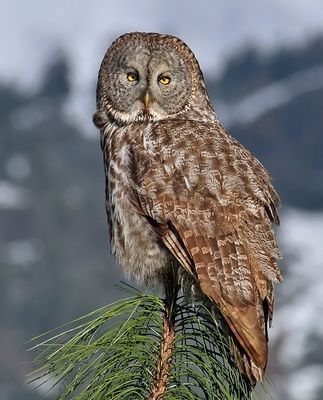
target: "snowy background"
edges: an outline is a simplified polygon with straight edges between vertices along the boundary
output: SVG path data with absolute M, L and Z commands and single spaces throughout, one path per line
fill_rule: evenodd
M 27 1 L 0 1 L 0 281 L 0 348 L 2 363 L 0 370 L 0 398 L 6 400 L 38 399 L 38 393 L 25 386 L 26 358 L 19 350 L 30 337 L 107 302 L 120 294 L 111 286 L 119 280 L 118 270 L 107 257 L 101 158 L 97 132 L 91 124 L 91 115 L 95 107 L 95 82 L 99 64 L 106 49 L 114 38 L 127 31 L 155 31 L 171 33 L 181 37 L 194 51 L 206 76 L 211 96 L 215 101 L 218 114 L 231 133 L 253 150 L 271 172 L 283 198 L 282 225 L 278 230 L 284 257 L 282 268 L 285 273 L 285 282 L 278 288 L 276 312 L 272 331 L 269 375 L 274 384 L 270 389 L 274 400 L 319 400 L 323 399 L 323 265 L 323 149 L 322 145 L 323 93 L 323 0 L 272 0 L 220 1 L 216 0 L 134 1 L 31 0 Z M 84 295 L 80 294 L 88 284 L 91 289 Z

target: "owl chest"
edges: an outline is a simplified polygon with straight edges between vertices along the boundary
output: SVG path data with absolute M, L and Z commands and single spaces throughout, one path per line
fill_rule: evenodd
M 110 234 L 111 248 L 112 252 L 122 266 L 126 274 L 134 278 L 139 282 L 151 282 L 156 280 L 162 271 L 169 263 L 169 254 L 154 232 L 146 217 L 139 213 L 136 208 L 131 199 L 134 192 L 134 185 L 131 177 L 136 171 L 131 170 L 133 166 L 130 159 L 130 155 L 132 151 L 131 146 L 127 140 L 120 141 L 120 136 L 113 141 L 113 136 L 105 150 L 106 184 L 107 210 L 110 226 Z

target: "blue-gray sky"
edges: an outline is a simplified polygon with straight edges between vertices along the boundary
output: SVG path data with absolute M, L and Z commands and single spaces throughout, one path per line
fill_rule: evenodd
M 101 0 L 86 1 L 82 0 L 30 0 L 26 1 L 16 0 L 0 0 L 0 46 L 1 50 L 0 77 L 26 85 L 37 82 L 42 65 L 47 61 L 53 49 L 61 48 L 67 52 L 77 67 L 74 77 L 74 85 L 80 85 L 89 80 L 96 71 L 101 57 L 111 39 L 123 32 L 132 30 L 165 31 L 181 36 L 195 51 L 203 68 L 216 71 L 221 67 L 223 58 L 238 50 L 247 42 L 256 43 L 265 50 L 275 45 L 290 42 L 297 43 L 323 29 L 323 0 L 221 0 L 153 0 L 119 0 L 115 1 Z

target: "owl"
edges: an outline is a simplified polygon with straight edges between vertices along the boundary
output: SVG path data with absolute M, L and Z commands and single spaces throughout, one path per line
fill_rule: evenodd
M 271 183 L 270 175 L 255 157 L 224 130 L 210 102 L 200 67 L 193 53 L 181 39 L 170 35 L 134 32 L 125 34 L 115 40 L 105 54 L 99 70 L 97 89 L 97 109 L 93 116 L 94 123 L 100 129 L 106 180 L 106 207 L 110 231 L 111 250 L 127 274 L 139 282 L 154 284 L 162 280 L 166 272 L 177 264 L 194 281 L 201 292 L 220 312 L 241 354 L 239 368 L 252 383 L 262 380 L 267 363 L 268 345 L 267 327 L 271 324 L 274 303 L 273 284 L 282 280 L 277 263 L 279 251 L 272 228 L 273 223 L 279 224 L 277 210 L 279 198 Z

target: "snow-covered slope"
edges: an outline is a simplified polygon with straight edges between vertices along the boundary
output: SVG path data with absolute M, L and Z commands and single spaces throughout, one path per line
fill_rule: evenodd
M 255 121 L 263 115 L 286 104 L 299 96 L 318 90 L 323 89 L 323 65 L 319 65 L 297 72 L 286 78 L 272 83 L 246 96 L 235 103 L 226 105 L 224 104 L 218 104 L 218 110 L 227 128 L 233 125 L 249 124 Z
M 284 372 L 280 377 L 273 377 L 278 388 L 283 388 L 289 396 L 288 400 L 312 400 L 314 394 L 323 384 L 323 364 L 317 360 L 323 360 L 323 349 L 319 344 L 321 338 L 321 346 L 323 341 L 323 212 L 315 212 L 295 210 L 285 210 L 282 216 L 282 221 L 280 231 L 280 242 L 286 261 L 285 279 L 279 290 L 273 328 L 271 334 L 271 343 L 277 350 L 276 356 L 280 365 L 280 370 Z M 313 357 L 313 352 L 317 354 L 317 357 Z

